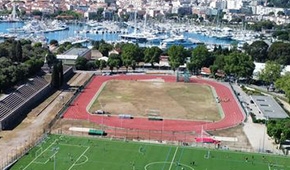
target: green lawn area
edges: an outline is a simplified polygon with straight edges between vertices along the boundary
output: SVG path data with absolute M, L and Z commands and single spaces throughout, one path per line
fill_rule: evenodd
M 129 142 L 95 138 L 87 138 L 63 136 L 54 135 L 50 135 L 47 140 L 35 147 L 26 155 L 15 164 L 11 169 L 14 170 L 24 169 L 29 170 L 45 170 L 54 169 L 54 159 L 55 161 L 55 168 L 59 170 L 128 170 L 132 169 L 139 170 L 226 170 L 290 170 L 290 157 L 285 157 L 238 152 L 237 152 L 188 147 L 156 144 L 151 144 L 136 142 Z

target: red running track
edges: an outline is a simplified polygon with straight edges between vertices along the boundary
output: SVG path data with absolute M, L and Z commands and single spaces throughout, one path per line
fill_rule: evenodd
M 224 117 L 222 120 L 215 122 L 193 121 L 179 120 L 168 120 L 166 119 L 162 121 L 150 121 L 146 118 L 120 119 L 116 116 L 109 117 L 89 114 L 86 110 L 87 105 L 88 105 L 103 83 L 109 80 L 135 80 L 148 79 L 161 78 L 165 80 L 165 82 L 176 82 L 176 76 L 167 76 L 145 75 L 119 75 L 117 76 L 95 76 L 93 79 L 80 95 L 76 98 L 74 102 L 68 109 L 64 114 L 64 118 L 71 119 L 81 119 L 90 121 L 99 124 L 103 124 L 107 126 L 124 128 L 131 129 L 153 130 L 168 131 L 172 131 L 195 132 L 199 134 L 203 130 L 211 131 L 213 130 L 224 129 L 235 126 L 241 123 L 244 119 L 244 115 L 241 110 L 231 90 L 226 86 L 220 83 L 213 81 L 201 79 L 191 79 L 191 83 L 199 83 L 208 85 L 212 86 L 215 90 L 220 99 L 229 99 L 229 102 L 220 102 L 224 113 Z M 158 99 L 155 101 L 158 102 Z

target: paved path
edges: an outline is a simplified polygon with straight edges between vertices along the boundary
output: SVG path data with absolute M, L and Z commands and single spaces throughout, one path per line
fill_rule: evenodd
M 266 126 L 263 124 L 259 124 L 253 123 L 252 119 L 250 115 L 248 115 L 247 120 L 248 121 L 244 123 L 243 129 L 251 145 L 256 152 L 264 152 L 267 150 L 277 154 L 282 154 L 281 150 L 276 149 L 277 145 L 275 145 L 273 140 L 267 135 L 266 130 Z M 233 84 L 233 86 L 234 90 L 238 93 L 240 93 L 239 98 L 242 102 L 247 111 L 247 112 L 251 112 L 255 114 L 257 118 L 259 117 L 263 118 L 263 116 L 259 113 L 258 109 L 255 105 L 250 103 L 251 98 L 250 97 L 250 96 L 245 93 L 237 84 Z
M 265 125 L 263 124 L 259 124 L 253 123 L 252 124 L 251 119 L 249 116 L 250 121 L 244 124 L 244 131 L 248 138 L 251 145 L 256 152 L 266 152 L 266 150 L 270 151 L 276 154 L 283 154 L 282 151 L 277 149 L 278 145 L 276 144 L 274 144 L 274 142 L 267 134 L 266 130 L 267 130 Z

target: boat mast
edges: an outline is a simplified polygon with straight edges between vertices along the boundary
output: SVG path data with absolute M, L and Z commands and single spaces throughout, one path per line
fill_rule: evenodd
M 137 18 L 137 9 L 135 9 L 134 22 L 134 34 L 138 33 L 137 32 L 137 20 L 136 22 Z
M 143 29 L 145 30 L 142 32 L 146 32 L 146 28 L 147 20 L 147 9 L 145 13 L 144 27 Z
M 12 3 L 13 10 L 12 11 L 12 21 L 16 21 L 16 15 L 17 15 L 16 11 L 16 7 L 15 0 L 13 0 Z

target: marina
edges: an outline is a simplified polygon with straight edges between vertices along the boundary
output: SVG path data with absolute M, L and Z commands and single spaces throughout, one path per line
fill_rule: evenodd
M 85 23 L 73 23 L 67 24 L 57 20 L 49 21 L 34 20 L 26 22 L 0 22 L 0 38 L 5 39 L 11 38 L 22 39 L 29 39 L 34 42 L 49 43 L 49 41 L 53 39 L 58 40 L 61 44 L 65 42 L 71 42 L 72 44 L 81 43 L 86 43 L 86 45 L 92 40 L 98 41 L 102 39 L 111 43 L 127 42 L 132 43 L 137 43 L 141 46 L 157 46 L 163 49 L 170 47 L 172 45 L 182 45 L 189 49 L 200 44 L 205 44 L 211 51 L 215 46 L 220 45 L 224 48 L 230 48 L 231 44 L 236 43 L 239 47 L 246 42 L 255 41 L 259 36 L 260 34 L 249 31 L 237 30 L 225 27 L 221 28 L 209 26 L 194 25 L 186 23 L 147 23 L 146 21 L 136 22 L 132 21 L 126 22 L 113 22 L 103 21 L 105 22 L 88 21 Z

